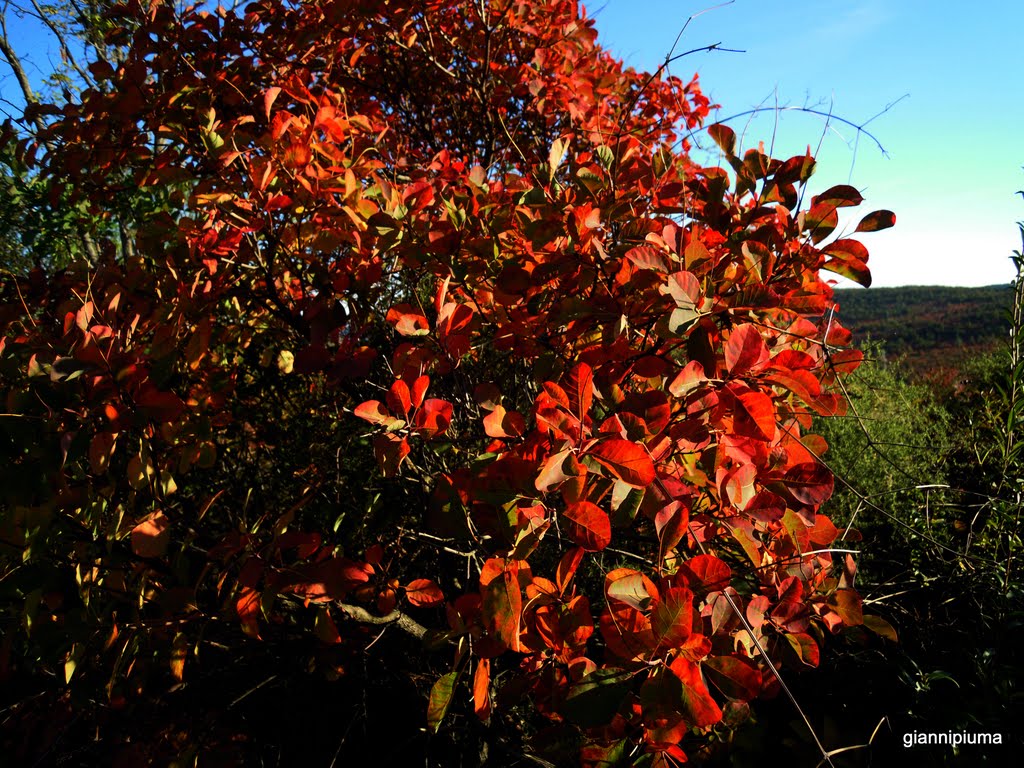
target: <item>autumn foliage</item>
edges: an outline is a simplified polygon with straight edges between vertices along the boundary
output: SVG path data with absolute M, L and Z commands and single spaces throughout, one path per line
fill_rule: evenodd
M 91 203 L 86 225 L 107 233 L 101 262 L 6 276 L 0 296 L 1 497 L 6 613 L 0 676 L 57 701 L 71 696 L 106 728 L 214 678 L 209 659 L 225 647 L 240 669 L 239 695 L 266 677 L 238 659 L 269 659 L 301 646 L 310 674 L 358 678 L 359 660 L 375 654 L 409 674 L 419 721 L 392 725 L 440 733 L 476 718 L 484 735 L 516 707 L 522 751 L 542 751 L 534 734 L 570 734 L 565 763 L 663 765 L 726 743 L 754 699 L 778 695 L 778 672 L 815 667 L 829 637 L 865 623 L 851 559 L 829 549 L 843 535 L 820 509 L 834 489 L 811 418 L 845 412 L 837 380 L 861 362 L 835 312 L 825 270 L 868 284 L 866 247 L 837 233 L 838 210 L 862 202 L 851 186 L 810 193 L 811 154 L 780 160 L 740 148 L 727 125 L 703 126 L 711 106 L 694 81 L 630 71 L 597 45 L 593 23 L 570 0 L 314 0 L 259 0 L 236 13 L 129 3 L 112 12 L 125 60 L 90 65 L 99 86 L 72 103 L 39 108 L 47 129 L 14 142 L 58 194 Z M 187 749 L 171 726 L 126 740 L 141 761 Z M 234 744 L 224 754 L 248 754 L 230 734 L 193 731 L 187 744 Z M 689 154 L 698 135 L 726 167 L 701 165 Z M 890 212 L 863 217 L 859 233 L 892 225 Z

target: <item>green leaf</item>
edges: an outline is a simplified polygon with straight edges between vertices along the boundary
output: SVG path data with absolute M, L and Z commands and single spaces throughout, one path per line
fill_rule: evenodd
M 862 617 L 864 627 L 876 634 L 893 642 L 898 642 L 898 636 L 896 631 L 889 622 L 881 617 L 875 615 L 865 614 Z
M 505 646 L 514 651 L 519 649 L 519 638 L 522 610 L 522 593 L 515 574 L 506 570 L 492 580 L 488 585 L 483 601 L 482 611 L 487 627 Z
M 437 732 L 447 713 L 453 697 L 455 684 L 458 677 L 458 671 L 453 671 L 444 675 L 436 681 L 432 687 L 428 700 L 427 719 L 428 726 L 433 733 Z
M 633 673 L 617 668 L 603 668 L 594 671 L 572 686 L 565 702 L 564 713 L 570 721 L 584 728 L 598 727 L 609 723 L 629 695 Z

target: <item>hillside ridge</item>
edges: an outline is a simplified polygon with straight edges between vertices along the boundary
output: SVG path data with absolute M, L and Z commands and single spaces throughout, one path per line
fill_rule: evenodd
M 980 287 L 927 286 L 923 285 L 863 289 L 857 288 L 836 289 L 835 295 L 839 316 L 844 326 L 851 330 L 857 343 L 862 344 L 869 340 L 880 342 L 888 359 L 897 362 L 909 377 L 947 384 L 955 380 L 964 363 L 970 358 L 997 350 L 1006 341 L 1009 330 L 1009 310 L 1013 295 L 1012 286 L 1005 284 Z

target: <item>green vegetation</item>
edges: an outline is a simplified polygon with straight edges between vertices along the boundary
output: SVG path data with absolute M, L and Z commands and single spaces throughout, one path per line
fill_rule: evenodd
M 1024 587 L 1019 576 L 1021 491 L 1024 486 L 1024 451 L 1018 441 L 1024 368 L 1021 363 L 1021 287 L 884 289 L 840 293 L 844 321 L 854 329 L 874 329 L 865 350 L 869 359 L 846 384 L 852 407 L 845 417 L 819 421 L 818 428 L 831 446 L 825 459 L 838 478 L 830 507 L 836 521 L 852 524 L 860 535 L 847 539 L 849 548 L 857 550 L 857 585 L 865 590 L 865 608 L 891 622 L 900 638 L 883 651 L 851 642 L 828 660 L 831 692 L 820 692 L 811 683 L 799 693 L 834 719 L 821 723 L 835 732 L 838 744 L 866 741 L 879 718 L 886 718 L 872 745 L 874 759 L 907 759 L 900 740 L 903 733 L 959 731 L 1002 734 L 1008 744 L 1016 742 L 1015 724 L 1024 712 L 1024 680 L 1018 650 L 1024 639 Z M 924 765 L 1003 765 L 1013 745 L 1001 748 L 915 747 L 914 762 Z M 969 339 L 951 366 L 949 346 L 957 340 Z

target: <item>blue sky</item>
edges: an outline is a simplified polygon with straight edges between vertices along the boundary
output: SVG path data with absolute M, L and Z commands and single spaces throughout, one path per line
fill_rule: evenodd
M 704 90 L 721 107 L 717 120 L 758 106 L 815 107 L 860 124 L 898 101 L 868 126 L 889 154 L 886 158 L 869 138 L 862 135 L 854 153 L 857 130 L 797 111 L 771 112 L 730 122 L 747 147 L 775 140 L 774 155 L 784 158 L 821 145 L 812 192 L 840 183 L 853 183 L 867 200 L 852 216 L 885 207 L 897 213 L 896 228 L 864 236 L 876 286 L 917 284 L 984 285 L 1008 282 L 1014 275 L 1008 256 L 1022 245 L 1015 222 L 1024 218 L 1024 200 L 1014 192 L 1024 188 L 1024 78 L 1019 38 L 1024 31 L 1024 0 L 992 0 L 973 4 L 936 0 L 737 0 L 695 17 L 679 44 L 678 51 L 718 43 L 745 53 L 698 53 L 672 64 L 671 72 L 685 79 L 699 72 Z M 687 0 L 594 0 L 585 6 L 596 20 L 600 42 L 635 68 L 653 70 L 661 63 L 687 18 L 714 4 Z M 9 18 L 10 30 L 32 77 L 49 70 L 48 60 L 59 61 L 59 49 L 33 22 Z M 20 103 L 17 86 L 4 63 L 0 63 L 0 96 Z
M 1008 256 L 1022 245 L 1015 222 L 1024 219 L 1024 200 L 1014 192 L 1024 188 L 1024 67 L 1019 38 L 1024 31 L 1024 1 L 999 0 L 970 4 L 940 0 L 783 0 L 738 0 L 730 5 L 710 10 L 690 22 L 677 51 L 718 43 L 746 53 L 698 53 L 672 64 L 671 71 L 684 80 L 699 72 L 704 91 L 721 107 L 718 120 L 757 106 L 811 106 L 861 124 L 906 94 L 902 100 L 867 126 L 885 148 L 888 158 L 863 134 L 854 154 L 857 131 L 835 123 L 826 133 L 824 119 L 792 111 L 730 122 L 748 148 L 775 136 L 775 154 L 783 158 L 815 148 L 825 131 L 812 193 L 838 183 L 853 183 L 866 199 L 853 215 L 884 207 L 897 212 L 896 228 L 863 236 L 876 286 L 945 284 L 977 286 L 1008 282 L 1014 275 Z M 585 4 L 599 31 L 598 41 L 635 68 L 651 70 L 660 65 L 687 18 L 714 4 L 677 0 L 596 0 Z

